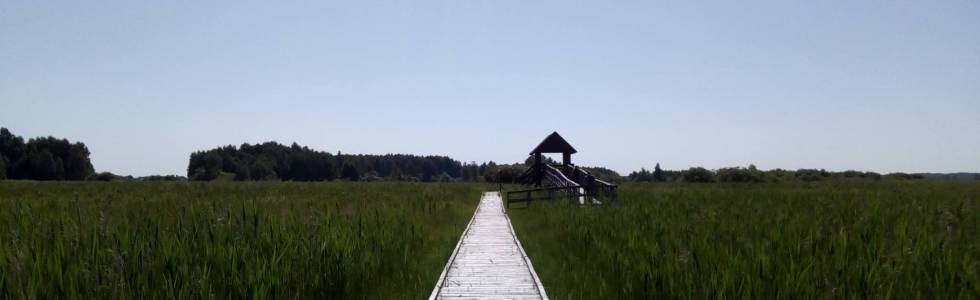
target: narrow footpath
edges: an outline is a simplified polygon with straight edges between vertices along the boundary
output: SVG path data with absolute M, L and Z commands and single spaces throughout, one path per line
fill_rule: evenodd
M 441 275 L 429 299 L 548 299 L 537 275 L 529 259 L 513 231 L 509 218 L 504 211 L 499 192 L 486 192 L 482 196 L 479 206 L 457 245 Z

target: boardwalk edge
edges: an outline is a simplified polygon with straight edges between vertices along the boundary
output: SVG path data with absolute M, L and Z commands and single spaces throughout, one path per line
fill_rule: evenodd
M 443 285 L 446 277 L 450 268 L 458 253 L 465 236 L 467 235 L 480 207 L 479 208 L 479 202 L 470 220 L 461 235 L 437 282 L 435 286 L 428 299 L 431 300 L 435 300 Z M 481 202 L 486 193 L 486 192 L 481 195 Z
M 549 300 L 549 299 L 539 278 L 532 264 L 530 259 L 526 253 L 511 223 L 511 221 L 505 207 L 502 206 L 501 209 L 502 209 L 512 236 L 516 243 L 526 264 L 528 269 L 534 280 L 542 300 Z

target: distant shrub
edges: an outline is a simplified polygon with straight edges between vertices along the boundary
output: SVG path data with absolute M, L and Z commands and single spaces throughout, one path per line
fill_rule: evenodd
M 700 183 L 715 182 L 714 174 L 710 171 L 702 167 L 693 167 L 686 171 L 683 175 L 683 181 L 688 182 L 702 182 Z
M 772 182 L 780 182 L 793 180 L 796 174 L 792 171 L 777 168 L 777 169 L 768 170 L 763 172 L 763 176 L 767 181 Z
M 829 175 L 826 171 L 813 169 L 800 169 L 795 172 L 795 179 L 806 182 L 818 181 L 823 179 Z
M 101 173 L 97 173 L 90 177 L 90 180 L 101 181 L 110 181 L 117 176 L 109 172 L 99 172 Z
M 722 168 L 717 171 L 717 178 L 719 182 L 760 182 L 764 181 L 764 173 L 760 171 L 753 165 L 751 165 L 747 168 L 742 168 L 738 167 L 730 168 Z
M 898 172 L 899 173 L 892 173 L 885 175 L 885 178 L 899 180 L 917 180 L 926 178 L 923 175 L 919 174 L 910 174 Z
M 122 176 L 114 174 L 110 172 L 101 172 L 93 175 L 88 178 L 88 180 L 101 181 L 107 181 L 105 182 L 114 181 L 132 181 L 136 179 L 131 175 L 127 176 Z
M 138 180 L 143 181 L 186 181 L 187 179 L 186 177 L 174 175 L 151 175 L 149 176 L 139 177 Z

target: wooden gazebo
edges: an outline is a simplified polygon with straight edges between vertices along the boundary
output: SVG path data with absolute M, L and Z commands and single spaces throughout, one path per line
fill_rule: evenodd
M 534 164 L 540 164 L 542 161 L 542 153 L 562 153 L 563 156 L 562 161 L 562 165 L 567 165 L 571 164 L 571 154 L 578 152 L 569 143 L 556 132 L 554 132 L 549 135 L 533 149 L 529 155 L 533 155 L 534 159 Z
M 533 156 L 533 162 L 523 174 L 518 178 L 519 182 L 530 188 L 507 192 L 507 205 L 516 202 L 525 202 L 529 205 L 532 200 L 541 199 L 555 199 L 562 196 L 580 204 L 601 204 L 600 199 L 616 200 L 616 185 L 600 180 L 582 168 L 571 163 L 571 155 L 578 151 L 556 132 L 552 132 L 528 154 Z M 562 153 L 562 164 L 546 164 L 541 155 L 545 153 Z

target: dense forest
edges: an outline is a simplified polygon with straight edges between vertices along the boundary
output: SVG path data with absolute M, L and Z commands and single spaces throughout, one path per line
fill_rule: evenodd
M 252 145 L 245 143 L 238 147 L 229 145 L 205 151 L 199 151 L 191 154 L 187 172 L 188 178 L 194 180 L 211 180 L 227 178 L 240 181 L 249 180 L 326 181 L 340 179 L 355 181 L 370 180 L 446 181 L 466 175 L 460 162 L 444 156 L 423 156 L 396 154 L 378 155 L 347 155 L 340 153 L 335 154 L 315 150 L 293 143 L 290 147 L 274 142 Z
M 90 153 L 87 147 L 81 142 L 72 143 L 65 139 L 60 139 L 53 137 L 45 137 L 31 138 L 25 143 L 23 138 L 15 135 L 5 128 L 0 128 L 0 179 L 58 180 L 85 180 L 95 172 L 89 158 Z
M 492 161 L 478 164 L 476 162 L 464 163 L 445 156 L 424 156 L 400 154 L 373 155 L 332 153 L 314 150 L 294 143 L 289 147 L 275 142 L 267 142 L 253 145 L 246 143 L 238 147 L 231 145 L 192 153 L 187 170 L 187 177 L 192 180 L 216 180 L 221 179 L 242 181 L 259 180 L 314 181 L 347 180 L 352 181 L 377 181 L 381 180 L 400 181 L 464 181 L 513 182 L 525 169 L 530 160 L 523 163 L 505 164 L 498 164 Z M 602 178 L 612 179 L 620 177 L 617 172 L 604 168 L 596 168 L 586 167 L 585 169 Z

